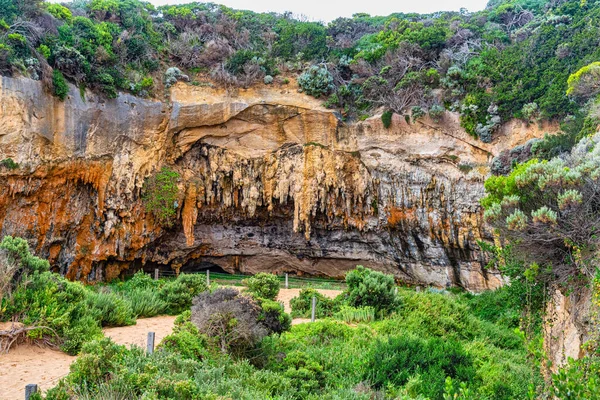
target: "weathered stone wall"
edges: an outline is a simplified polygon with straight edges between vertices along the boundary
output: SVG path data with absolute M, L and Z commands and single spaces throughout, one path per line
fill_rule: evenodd
M 38 81 L 2 77 L 0 89 L 0 160 L 11 156 L 21 167 L 13 171 L 0 168 L 0 235 L 26 236 L 38 254 L 49 258 L 56 269 L 77 280 L 112 279 L 124 269 L 152 264 L 185 269 L 201 262 L 212 262 L 231 272 L 284 271 L 340 277 L 358 263 L 389 272 L 406 281 L 440 285 L 455 284 L 474 290 L 498 286 L 502 279 L 492 271 L 485 271 L 476 240 L 489 239 L 479 204 L 490 159 L 501 151 L 557 129 L 553 126 L 529 126 L 516 121 L 506 125 L 493 143 L 484 144 L 468 136 L 460 127 L 456 115 L 448 114 L 438 123 L 426 119 L 410 125 L 396 115 L 390 128 L 385 130 L 378 117 L 347 126 L 316 100 L 289 88 L 261 87 L 233 92 L 176 84 L 167 102 L 144 100 L 125 94 L 111 101 L 86 92 L 85 101 L 74 87 L 64 103 L 44 92 Z M 140 192 L 145 178 L 166 163 L 181 174 L 177 225 L 166 231 L 157 226 L 144 209 Z

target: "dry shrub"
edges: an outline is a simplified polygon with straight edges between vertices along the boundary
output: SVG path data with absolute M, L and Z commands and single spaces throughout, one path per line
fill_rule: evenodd
M 202 293 L 194 299 L 191 314 L 191 321 L 200 331 L 217 342 L 217 344 L 222 352 L 238 356 L 244 355 L 254 348 L 259 341 L 268 334 L 267 330 L 259 321 L 261 309 L 255 301 L 248 297 L 241 295 L 237 290 L 230 288 L 222 288 L 210 293 L 206 292 Z

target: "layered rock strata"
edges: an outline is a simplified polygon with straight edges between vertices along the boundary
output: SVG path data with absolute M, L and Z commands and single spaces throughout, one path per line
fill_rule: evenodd
M 26 237 L 39 255 L 47 257 L 55 268 L 72 279 L 89 280 L 112 279 L 128 269 L 155 268 L 186 270 L 214 264 L 229 272 L 273 271 L 341 277 L 358 263 L 393 274 L 403 281 L 441 286 L 458 285 L 474 291 L 499 286 L 502 278 L 494 271 L 488 271 L 476 241 L 492 239 L 484 224 L 479 204 L 491 159 L 500 152 L 557 129 L 555 125 L 537 126 L 515 122 L 505 125 L 493 143 L 487 145 L 466 135 L 455 115 L 447 113 L 440 122 L 426 119 L 410 124 L 396 115 L 388 130 L 377 116 L 355 124 L 344 124 L 333 111 L 323 108 L 320 102 L 289 88 L 266 86 L 233 92 L 178 83 L 163 102 L 146 100 L 123 94 L 111 101 L 73 87 L 64 103 L 44 91 L 39 81 L 2 77 L 0 89 L 0 160 L 10 157 L 20 165 L 16 170 L 0 167 L 0 234 Z M 161 228 L 146 211 L 141 197 L 144 180 L 166 164 L 180 174 L 176 224 L 170 229 Z

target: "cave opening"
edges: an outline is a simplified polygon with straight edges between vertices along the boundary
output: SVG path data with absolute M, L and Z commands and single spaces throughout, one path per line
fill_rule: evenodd
M 230 274 L 230 273 L 217 264 L 213 262 L 204 260 L 190 260 L 181 267 L 180 270 L 181 273 L 194 273 L 210 271 L 212 273 L 226 274 Z

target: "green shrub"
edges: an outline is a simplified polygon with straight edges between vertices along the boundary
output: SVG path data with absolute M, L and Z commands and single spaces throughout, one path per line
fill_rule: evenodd
M 206 337 L 200 334 L 197 327 L 190 322 L 186 322 L 176 326 L 173 333 L 164 338 L 156 350 L 164 350 L 179 354 L 184 358 L 197 360 L 204 359 L 208 354 L 207 344 L 208 345 Z
M 41 44 L 37 49 L 37 50 L 44 58 L 49 59 L 51 54 L 51 51 L 49 47 L 43 44 Z
M 15 162 L 12 158 L 7 158 L 0 161 L 0 165 L 10 170 L 13 170 L 18 168 L 19 166 L 19 164 Z
M 387 110 L 382 113 L 381 118 L 383 125 L 386 129 L 389 129 L 390 128 L 392 123 L 393 111 L 389 110 Z
M 297 391 L 296 398 L 305 398 L 311 393 L 322 387 L 325 379 L 323 366 L 308 356 L 303 352 L 299 351 L 294 351 L 287 354 L 283 362 L 285 370 L 284 376 L 291 381 Z
M 180 174 L 166 167 L 162 167 L 161 171 L 146 179 L 142 190 L 143 192 L 142 198 L 147 212 L 151 213 L 157 221 L 159 225 L 166 227 L 172 226 L 177 212 L 177 202 L 179 190 L 177 184 Z
M 242 283 L 247 286 L 248 290 L 250 292 L 258 297 L 271 300 L 275 300 L 280 290 L 280 284 L 279 280 L 276 275 L 268 273 L 259 273 L 249 278 L 244 279 Z
M 52 3 L 48 3 L 47 5 L 46 3 L 47 10 L 51 15 L 60 20 L 69 21 L 71 21 L 73 17 L 71 12 L 68 8 L 63 6 L 59 4 Z
M 122 360 L 126 353 L 126 346 L 117 345 L 109 338 L 105 338 L 94 341 L 85 344 L 82 348 L 81 354 L 71 366 L 70 373 L 66 379 L 68 383 L 80 388 L 85 389 L 94 388 L 107 380 L 114 371 L 117 364 Z
M 285 313 L 284 306 L 280 303 L 272 300 L 259 298 L 257 300 L 261 309 L 259 317 L 259 322 L 265 326 L 270 333 L 280 333 L 289 330 L 292 321 L 289 314 Z
M 203 275 L 195 274 L 180 274 L 176 280 L 168 282 L 160 289 L 160 297 L 167 305 L 166 312 L 173 315 L 182 313 L 184 311 L 190 309 L 194 297 L 209 289 L 206 283 L 206 279 Z
M 446 377 L 451 377 L 454 381 L 465 382 L 470 382 L 477 373 L 472 359 L 465 351 L 459 342 L 435 338 L 431 339 L 423 339 L 408 337 L 391 337 L 386 340 L 379 340 L 370 354 L 370 359 L 364 378 L 370 382 L 378 389 L 390 385 L 402 386 L 407 383 L 409 379 L 416 374 L 420 374 L 420 382 L 417 389 L 418 393 L 428 398 L 435 399 L 441 399 L 445 386 Z
M 53 90 L 53 94 L 63 101 L 65 100 L 69 92 L 69 89 L 66 81 L 62 73 L 58 70 L 54 68 L 52 78 Z
M 146 273 L 142 270 L 135 273 L 131 278 L 127 279 L 123 282 L 119 282 L 116 287 L 119 291 L 126 292 L 138 289 L 146 290 L 147 289 L 156 289 L 160 286 L 161 282 L 153 279 L 150 275 Z
M 415 122 L 425 116 L 426 114 L 422 107 L 418 106 L 414 106 L 412 107 L 411 108 L 411 117 L 413 122 Z
M 335 313 L 334 317 L 347 323 L 360 322 L 371 322 L 375 320 L 375 309 L 372 307 L 360 307 L 342 306 L 339 311 Z
M 301 290 L 298 297 L 292 298 L 290 301 L 290 305 L 292 310 L 291 314 L 293 318 L 307 318 L 311 317 L 312 301 L 313 296 L 316 297 L 316 307 L 315 314 L 316 318 L 332 317 L 334 310 L 334 301 L 331 299 L 321 294 L 316 289 L 307 288 Z
M 156 316 L 164 313 L 167 308 L 167 303 L 161 298 L 159 293 L 152 289 L 136 289 L 127 293 L 126 296 L 131 305 L 133 316 L 136 318 L 140 317 L 145 318 Z
M 130 302 L 117 294 L 110 292 L 106 292 L 94 293 L 92 292 L 87 295 L 86 303 L 90 310 L 98 310 L 100 313 L 100 321 L 102 326 L 123 326 L 135 324 L 135 318 L 132 306 Z
M 395 283 L 393 277 L 358 265 L 355 269 L 346 274 L 346 282 L 348 286 L 347 293 L 347 301 L 349 305 L 356 307 L 372 307 L 378 312 L 384 311 L 388 312 L 394 309 L 397 305 L 397 301 L 395 293 Z
M 429 115 L 433 121 L 438 122 L 441 120 L 445 112 L 445 108 L 441 105 L 435 104 L 429 108 Z
M 320 97 L 330 93 L 335 89 L 332 76 L 325 66 L 321 66 L 313 65 L 298 77 L 298 85 L 308 94 L 315 97 Z

